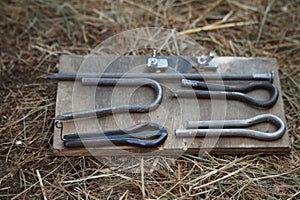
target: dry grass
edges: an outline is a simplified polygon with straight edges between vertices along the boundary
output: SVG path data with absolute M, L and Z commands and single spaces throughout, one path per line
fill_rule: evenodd
M 172 198 L 192 199 L 197 198 L 218 199 L 222 198 L 263 199 L 287 199 L 300 197 L 300 65 L 300 5 L 298 0 L 282 1 L 243 1 L 231 0 L 202 2 L 190 1 L 164 1 L 160 3 L 138 2 L 129 0 L 117 1 L 85 1 L 75 0 L 66 2 L 55 0 L 37 1 L 29 0 L 27 1 L 0 1 L 0 50 L 1 56 L 0 87 L 0 199 L 102 199 L 106 198 L 123 199 L 159 198 L 163 199 Z M 235 56 L 265 56 L 277 58 L 279 62 L 287 122 L 292 144 L 291 153 L 286 155 L 210 156 L 201 157 L 186 155 L 168 165 L 170 158 L 160 158 L 156 160 L 158 170 L 150 171 L 146 163 L 149 158 L 135 158 L 138 164 L 132 168 L 143 170 L 139 173 L 121 171 L 123 159 L 115 158 L 115 166 L 110 168 L 91 157 L 52 157 L 49 143 L 52 133 L 55 104 L 56 84 L 45 79 L 46 75 L 57 71 L 58 57 L 62 54 L 86 54 L 104 39 L 118 32 L 142 26 L 155 26 L 175 29 L 184 34 L 191 34 L 191 37 L 205 47 L 215 49 L 218 55 Z M 15 145 L 18 140 L 21 144 Z

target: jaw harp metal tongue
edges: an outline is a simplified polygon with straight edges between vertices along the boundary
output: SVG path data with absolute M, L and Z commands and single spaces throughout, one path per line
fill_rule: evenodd
M 282 137 L 286 129 L 284 122 L 278 117 L 274 115 L 270 114 L 263 114 L 248 119 L 236 120 L 224 120 L 210 121 L 189 121 L 187 125 L 187 129 L 179 129 L 175 130 L 176 137 L 246 137 L 253 138 L 259 140 L 269 141 L 276 140 Z M 255 130 L 247 129 L 242 129 L 244 128 L 259 124 L 260 123 L 272 123 L 278 129 L 273 132 L 264 132 Z

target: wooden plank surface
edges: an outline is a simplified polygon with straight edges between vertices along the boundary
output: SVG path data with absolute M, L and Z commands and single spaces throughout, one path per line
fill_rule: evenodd
M 150 121 L 159 123 L 167 127 L 169 134 L 167 139 L 163 146 L 156 149 L 146 150 L 142 148 L 130 147 L 125 146 L 121 147 L 114 146 L 91 149 L 79 148 L 75 149 L 71 148 L 65 148 L 60 138 L 60 130 L 55 127 L 53 149 L 55 155 L 70 155 L 74 156 L 81 155 L 120 155 L 144 152 L 166 155 L 178 155 L 184 153 L 192 153 L 196 154 L 207 151 L 211 153 L 221 154 L 236 153 L 284 153 L 289 151 L 290 147 L 288 132 L 287 131 L 281 139 L 274 141 L 261 141 L 253 139 L 240 137 L 218 138 L 175 138 L 175 129 L 181 128 L 185 128 L 187 121 L 200 120 L 239 119 L 244 119 L 265 113 L 271 113 L 276 115 L 285 121 L 285 117 L 278 73 L 278 66 L 275 59 L 268 58 L 217 57 L 220 66 L 217 72 L 204 72 L 207 73 L 233 73 L 238 74 L 267 73 L 273 70 L 275 71 L 275 78 L 274 83 L 278 88 L 280 92 L 279 98 L 276 104 L 273 108 L 266 110 L 259 109 L 251 107 L 239 101 L 232 101 L 196 99 L 179 99 L 171 98 L 173 90 L 181 88 L 180 81 L 172 82 L 162 81 L 163 91 L 163 100 L 160 106 L 155 110 L 149 113 L 141 114 L 123 113 L 98 119 L 94 118 L 64 122 L 64 133 L 71 133 L 78 132 L 80 133 L 112 129 L 125 128 L 141 121 Z M 109 107 L 113 105 L 137 104 L 150 103 L 154 97 L 153 91 L 149 88 L 143 87 L 139 88 L 131 87 L 104 87 L 82 86 L 80 82 L 59 82 L 57 92 L 56 115 L 67 112 L 93 109 L 103 107 Z M 146 66 L 147 56 L 91 56 L 87 57 L 79 56 L 62 56 L 60 60 L 59 72 L 64 73 L 89 73 L 112 72 L 132 73 L 135 72 L 145 72 Z M 267 99 L 268 95 L 266 91 L 250 92 L 249 94 L 260 99 Z M 265 131 L 273 128 L 269 125 L 260 125 L 253 128 Z M 168 57 L 174 67 L 178 62 L 178 57 Z M 194 72 L 189 67 L 189 72 Z

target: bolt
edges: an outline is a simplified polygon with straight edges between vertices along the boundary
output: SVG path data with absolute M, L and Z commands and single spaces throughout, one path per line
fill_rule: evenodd
M 157 50 L 155 49 L 153 49 L 152 53 L 152 57 L 155 58 L 157 57 Z

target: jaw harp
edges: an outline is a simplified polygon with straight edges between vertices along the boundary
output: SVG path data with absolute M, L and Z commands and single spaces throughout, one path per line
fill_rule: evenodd
M 79 133 L 75 133 L 67 134 L 63 135 L 63 123 L 60 121 L 56 121 L 55 126 L 61 130 L 61 139 L 63 142 L 65 147 L 70 148 L 88 147 L 93 148 L 106 146 L 123 145 L 139 147 L 146 148 L 153 148 L 163 144 L 166 139 L 168 135 L 167 129 L 161 125 L 156 123 L 150 122 L 142 122 L 130 127 L 124 129 L 108 130 L 101 132 Z
M 100 79 L 98 78 L 84 78 L 81 80 L 83 85 L 92 86 L 92 85 L 99 86 L 145 86 L 149 87 L 153 90 L 155 94 L 155 98 L 150 104 L 140 105 L 126 105 L 110 107 L 100 108 L 93 110 L 87 110 L 75 112 L 64 113 L 55 117 L 56 120 L 69 120 L 81 118 L 95 117 L 99 118 L 118 113 L 146 113 L 156 109 L 162 101 L 163 96 L 163 92 L 161 87 L 159 83 L 153 80 L 144 78 L 125 79 L 107 78 Z
M 176 137 L 246 137 L 253 138 L 259 140 L 269 141 L 276 140 L 282 137 L 286 129 L 284 122 L 278 117 L 274 115 L 270 114 L 263 114 L 248 119 L 236 120 L 228 120 L 206 121 L 189 121 L 187 125 L 187 129 L 179 129 L 175 130 Z M 262 123 L 272 123 L 278 129 L 273 132 L 264 132 L 255 130 L 247 129 L 242 129 L 244 128 L 256 125 Z
M 181 83 L 183 87 L 191 87 L 192 90 L 180 89 L 175 92 L 173 97 L 180 98 L 191 98 L 214 99 L 228 99 L 237 100 L 245 103 L 252 106 L 260 108 L 267 109 L 273 107 L 277 100 L 279 95 L 278 89 L 272 84 L 266 81 L 252 82 L 242 85 L 237 86 L 231 85 L 224 85 L 212 83 L 197 81 L 192 80 L 182 79 Z M 246 94 L 247 93 L 256 90 L 260 89 L 266 90 L 270 94 L 270 98 L 267 100 L 259 100 L 252 97 Z

